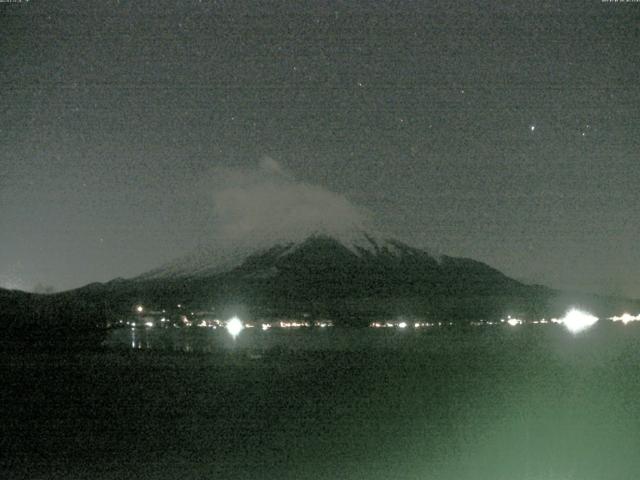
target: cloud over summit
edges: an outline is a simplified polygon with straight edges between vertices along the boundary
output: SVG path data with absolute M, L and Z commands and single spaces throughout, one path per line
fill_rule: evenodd
M 256 245 L 281 241 L 299 241 L 314 233 L 320 233 L 342 238 L 362 230 L 372 230 L 372 215 L 366 210 L 355 205 L 345 196 L 322 187 L 299 181 L 278 162 L 270 157 L 263 157 L 255 169 L 229 168 L 214 169 L 210 189 L 213 198 L 214 226 L 216 242 L 246 242 L 252 238 Z

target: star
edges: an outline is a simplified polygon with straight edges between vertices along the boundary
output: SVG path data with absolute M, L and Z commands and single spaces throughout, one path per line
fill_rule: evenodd
M 530 125 L 530 127 L 529 127 L 531 132 L 534 132 L 536 127 L 535 125 Z

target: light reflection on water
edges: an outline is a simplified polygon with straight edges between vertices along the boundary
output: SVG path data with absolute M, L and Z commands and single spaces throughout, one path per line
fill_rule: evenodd
M 604 324 L 576 335 L 557 325 L 463 329 L 447 328 L 421 331 L 384 329 L 245 329 L 234 340 L 225 329 L 187 328 L 126 328 L 111 332 L 107 345 L 115 349 L 136 350 L 133 355 L 110 352 L 81 357 L 83 361 L 52 376 L 51 390 L 58 393 L 61 377 L 72 383 L 79 370 L 90 384 L 76 383 L 87 408 L 66 410 L 66 402 L 53 403 L 56 419 L 86 411 L 92 415 L 79 430 L 74 422 L 60 422 L 69 437 L 98 451 L 106 445 L 110 460 L 96 466 L 110 472 L 91 476 L 108 480 L 131 478 L 130 469 L 138 468 L 140 478 L 266 478 L 358 479 L 527 480 L 577 479 L 586 480 L 624 480 L 637 478 L 640 462 L 636 452 L 640 437 L 640 325 Z M 365 353 L 270 355 L 252 357 L 253 350 L 283 346 L 289 350 L 371 350 Z M 143 351 L 213 352 L 243 350 L 249 355 L 145 355 Z M 88 462 L 76 462 L 78 471 L 66 478 L 85 478 Z M 107 429 L 92 416 L 96 410 L 114 427 Z M 106 399 L 94 406 L 95 390 Z M 133 449 L 132 463 L 124 462 Z M 375 348 L 396 350 L 383 353 Z
M 231 350 L 267 350 L 280 347 L 288 350 L 311 351 L 323 350 L 342 351 L 355 351 L 367 349 L 424 348 L 430 338 L 434 338 L 433 344 L 441 344 L 444 336 L 455 342 L 454 336 L 441 332 L 435 335 L 424 332 L 343 328 L 329 328 L 271 329 L 267 330 L 257 329 L 245 329 L 235 339 L 224 329 L 190 328 L 154 328 L 137 327 L 115 330 L 110 333 L 105 343 L 107 347 L 116 349 L 129 348 L 137 350 L 148 350 L 182 352 L 209 353 Z
M 309 463 L 297 455 L 291 457 L 300 474 L 296 478 L 412 478 L 436 478 L 445 480 L 632 479 L 639 466 L 634 449 L 638 439 L 638 366 L 640 362 L 640 328 L 610 324 L 604 324 L 576 335 L 559 325 L 459 329 L 449 328 L 416 331 L 409 329 L 246 329 L 235 340 L 223 329 L 178 328 L 121 330 L 112 333 L 111 345 L 127 348 L 203 352 L 268 349 L 281 346 L 289 350 L 369 350 L 365 355 L 340 354 L 307 358 L 327 358 L 304 369 L 306 355 L 264 356 L 265 361 L 249 363 L 255 367 L 239 370 L 248 380 L 242 397 L 247 406 L 242 415 L 261 423 L 261 414 L 275 414 L 280 421 L 269 436 L 269 442 L 281 440 L 280 446 L 305 445 L 304 453 L 319 445 L 326 455 Z M 228 363 L 222 363 L 226 376 L 212 368 L 210 377 L 197 380 L 199 388 L 217 381 L 233 392 L 238 381 Z M 257 441 L 256 459 L 268 464 L 272 451 Z M 308 389 L 318 400 L 298 403 L 289 399 Z M 355 459 L 352 472 L 344 473 L 343 450 Z M 204 361 L 194 356 L 175 356 L 170 362 Z M 241 478 L 265 478 L 248 466 Z M 317 472 L 319 462 L 333 473 Z M 277 415 L 264 405 L 278 406 Z M 384 462 L 375 464 L 384 448 Z M 194 410 L 198 425 L 204 418 Z M 304 387 L 290 389 L 299 381 Z M 216 431 L 208 425 L 202 432 Z M 215 441 L 206 437 L 204 444 Z M 200 411 L 210 408 L 207 402 Z
M 108 348 L 181 352 L 208 353 L 235 350 L 264 351 L 276 348 L 282 348 L 293 351 L 355 351 L 377 349 L 428 351 L 433 353 L 483 348 L 495 349 L 504 347 L 505 342 L 523 343 L 530 345 L 536 345 L 558 355 L 583 361 L 608 355 L 640 336 L 636 330 L 628 327 L 608 326 L 575 336 L 557 325 L 547 325 L 512 329 L 505 327 L 484 327 L 469 329 L 446 328 L 416 331 L 412 330 L 357 328 L 311 328 L 262 330 L 257 328 L 245 329 L 235 339 L 224 329 L 192 328 L 151 328 L 139 327 L 113 330 L 104 343 Z
M 322 329 L 276 330 L 246 329 L 234 339 L 225 329 L 183 328 L 152 328 L 136 327 L 112 331 L 105 342 L 106 347 L 117 349 L 128 348 L 139 350 L 149 350 L 183 352 L 210 353 L 228 350 L 265 350 L 281 347 L 291 350 L 355 350 L 372 347 L 388 347 L 392 344 L 396 344 L 402 340 L 397 332 L 370 332 L 360 329 Z

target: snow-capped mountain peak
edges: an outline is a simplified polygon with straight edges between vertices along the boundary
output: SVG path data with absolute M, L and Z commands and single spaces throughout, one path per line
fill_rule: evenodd
M 268 255 L 272 258 L 283 258 L 301 251 L 307 248 L 312 244 L 321 241 L 329 242 L 336 248 L 341 247 L 357 258 L 382 256 L 392 256 L 396 257 L 420 254 L 435 257 L 427 252 L 410 246 L 398 240 L 387 238 L 376 232 L 368 232 L 354 229 L 347 231 L 343 231 L 335 235 L 329 235 L 321 231 L 314 232 L 306 237 L 299 240 L 281 241 L 259 248 L 255 248 L 255 240 L 251 238 L 220 246 L 210 245 L 199 248 L 189 254 L 168 263 L 161 267 L 140 275 L 137 279 L 144 280 L 191 277 L 207 277 L 228 272 L 243 265 L 248 259 Z

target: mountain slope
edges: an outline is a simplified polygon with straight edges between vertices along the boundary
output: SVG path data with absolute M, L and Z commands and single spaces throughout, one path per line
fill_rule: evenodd
M 504 311 L 539 310 L 551 291 L 542 287 L 527 286 L 482 263 L 470 259 L 438 256 L 398 241 L 360 232 L 345 239 L 316 234 L 298 242 L 284 242 L 243 256 L 239 254 L 230 262 L 214 250 L 212 256 L 205 250 L 128 281 L 110 285 L 111 293 L 123 301 L 168 305 L 182 303 L 204 308 L 211 306 L 244 305 L 257 315 L 295 315 L 304 312 L 320 316 L 348 316 L 361 319 L 400 313 L 446 317 L 475 318 L 502 315 Z
M 230 242 L 221 242 L 221 245 L 209 245 L 200 247 L 189 254 L 176 259 L 158 268 L 142 274 L 135 280 L 170 279 L 193 277 L 209 277 L 224 273 L 241 266 L 249 258 L 264 255 L 272 255 L 277 252 L 281 256 L 304 250 L 321 240 L 328 241 L 333 239 L 333 254 L 343 255 L 345 250 L 357 257 L 385 256 L 390 257 L 411 253 L 432 255 L 424 251 L 416 249 L 396 240 L 385 239 L 379 234 L 354 229 L 342 233 L 338 236 L 330 235 L 318 232 L 302 238 L 297 241 L 285 240 L 261 246 L 259 242 L 249 236 Z
M 487 292 L 507 288 L 519 288 L 523 285 L 507 277 L 498 271 L 480 262 L 467 259 L 444 256 L 435 257 L 428 253 L 394 240 L 377 241 L 369 236 L 367 244 L 348 246 L 330 237 L 315 235 L 301 243 L 279 246 L 250 256 L 240 266 L 227 273 L 228 278 L 260 279 L 269 278 L 273 280 L 284 281 L 286 286 L 291 289 L 303 286 L 316 296 L 325 296 L 329 290 L 335 296 L 354 295 L 428 293 L 453 293 L 461 291 Z
M 414 316 L 432 320 L 459 321 L 502 318 L 508 315 L 537 318 L 560 316 L 571 306 L 581 306 L 602 317 L 640 309 L 640 303 L 636 301 L 561 292 L 541 286 L 527 285 L 510 278 L 490 266 L 474 260 L 433 254 L 398 241 L 360 232 L 345 239 L 316 234 L 296 242 L 283 242 L 251 252 L 247 244 L 238 244 L 229 256 L 213 248 L 205 249 L 132 279 L 117 279 L 104 284 L 91 284 L 76 290 L 43 296 L 0 292 L 0 315 L 14 325 L 24 324 L 24 318 L 31 324 L 55 319 L 56 323 L 74 325 L 102 319 L 106 322 L 131 315 L 134 306 L 142 303 L 149 309 L 166 310 L 166 315 L 182 315 L 184 309 L 214 311 L 221 316 L 241 312 L 248 318 L 309 315 L 313 317 L 331 318 L 344 324 L 363 325 L 374 319 Z

